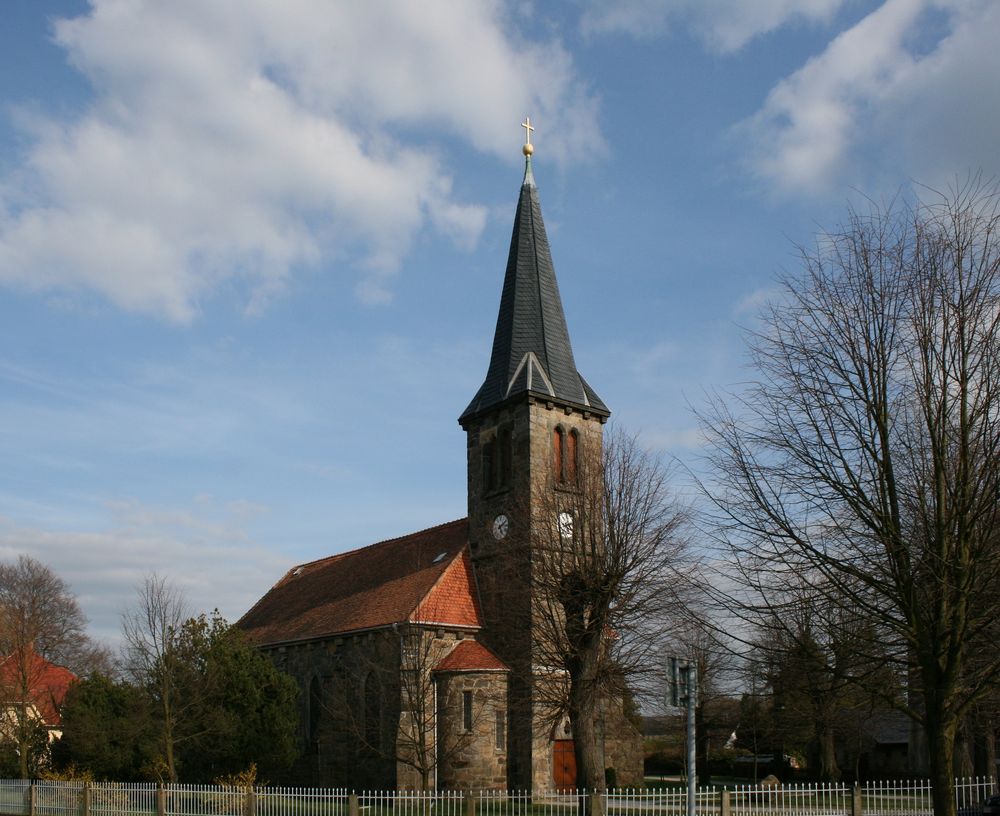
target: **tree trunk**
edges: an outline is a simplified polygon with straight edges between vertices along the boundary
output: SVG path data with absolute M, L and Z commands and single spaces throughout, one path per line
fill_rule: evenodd
M 939 712 L 931 711 L 939 705 L 931 701 L 927 707 L 927 736 L 933 807 L 935 816 L 956 816 L 953 761 L 956 726 L 953 722 L 942 722 Z
M 597 739 L 593 706 L 589 712 L 579 711 L 574 717 L 572 707 L 570 717 L 573 730 L 573 737 L 577 776 L 576 783 L 577 788 L 595 792 L 605 788 L 603 768 L 599 767 L 598 758 Z
M 28 756 L 30 748 L 30 740 L 25 736 L 23 724 L 18 729 L 20 733 L 18 739 L 19 769 L 21 779 L 29 779 L 29 767 Z
M 164 750 L 164 761 L 166 765 L 168 780 L 172 783 L 176 783 L 178 780 L 175 763 L 174 740 L 173 730 L 169 715 L 165 720 L 163 728 Z
M 816 727 L 820 776 L 823 781 L 832 782 L 839 781 L 841 774 L 837 761 L 834 729 L 829 721 L 818 722 Z M 782 763 L 785 757 L 781 757 Z

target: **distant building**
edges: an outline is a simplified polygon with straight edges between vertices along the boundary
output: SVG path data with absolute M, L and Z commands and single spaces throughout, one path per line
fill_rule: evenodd
M 526 167 L 517 208 L 490 362 L 484 383 L 458 419 L 467 435 L 468 518 L 293 568 L 238 623 L 301 686 L 301 738 L 306 751 L 295 773 L 299 783 L 362 787 L 533 788 L 571 787 L 576 783 L 571 730 L 536 693 L 552 672 L 533 659 L 539 634 L 532 623 L 536 603 L 525 582 L 540 538 L 533 498 L 539 489 L 574 491 L 577 458 L 599 451 L 609 410 L 576 369 L 531 166 L 530 151 L 526 145 Z M 642 783 L 641 735 L 624 716 L 621 700 L 604 700 L 599 726 L 606 768 L 613 768 L 618 785 Z M 512 529 L 529 543 L 511 571 Z
M 20 654 L 13 654 L 0 659 L 0 737 L 11 737 L 19 725 L 29 721 L 37 724 L 46 730 L 50 742 L 62 736 L 60 708 L 70 687 L 77 678 L 70 670 L 48 661 L 30 650 L 22 661 Z

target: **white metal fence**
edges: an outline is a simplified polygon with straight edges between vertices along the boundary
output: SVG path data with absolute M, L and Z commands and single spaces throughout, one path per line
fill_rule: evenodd
M 93 783 L 42 781 L 0 780 L 0 816 L 573 816 L 589 808 L 580 807 L 595 795 L 607 816 L 686 816 L 686 789 L 619 789 L 592 795 L 584 791 L 568 792 L 440 791 L 434 792 L 394 791 L 353 792 L 348 790 L 280 787 L 245 789 L 203 785 L 157 785 L 146 783 Z M 856 787 L 839 784 L 796 784 L 770 788 L 746 785 L 729 789 L 701 788 L 696 792 L 696 816 L 932 816 L 931 786 L 927 780 L 872 782 Z M 956 805 L 959 816 L 980 816 L 982 802 L 997 791 L 993 778 L 956 779 Z

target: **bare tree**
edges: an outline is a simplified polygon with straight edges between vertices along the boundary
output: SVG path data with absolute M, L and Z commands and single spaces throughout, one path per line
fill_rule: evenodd
M 146 577 L 138 589 L 135 606 L 122 616 L 122 626 L 126 672 L 133 682 L 149 691 L 156 705 L 161 725 L 160 747 L 163 770 L 168 780 L 175 783 L 178 779 L 176 748 L 180 740 L 179 725 L 185 709 L 197 702 L 179 695 L 180 675 L 186 669 L 185 658 L 177 647 L 184 621 L 189 617 L 187 603 L 182 593 L 164 577 L 153 574 Z
M 606 435 L 602 450 L 581 457 L 573 489 L 553 489 L 545 484 L 532 499 L 538 532 L 532 563 L 536 660 L 550 672 L 534 684 L 536 693 L 556 718 L 568 715 L 573 733 L 578 786 L 592 791 L 605 788 L 605 780 L 599 736 L 600 718 L 609 701 L 620 703 L 631 693 L 629 685 L 660 675 L 662 640 L 655 635 L 668 613 L 677 611 L 685 582 L 686 544 L 680 533 L 687 514 L 674 502 L 668 486 L 668 472 L 657 457 L 640 446 L 635 438 L 614 430 Z
M 785 613 L 781 603 L 789 586 L 804 587 L 831 605 L 844 620 L 867 620 L 876 637 L 855 641 L 860 657 L 894 665 L 898 676 L 907 678 L 906 711 L 923 725 L 927 736 L 936 815 L 954 815 L 953 753 L 956 731 L 965 713 L 997 684 L 1000 656 L 995 648 L 1000 564 L 997 531 L 1000 527 L 1000 268 L 998 189 L 975 180 L 927 203 L 850 213 L 845 225 L 802 253 L 802 274 L 782 280 L 783 297 L 765 310 L 762 328 L 748 337 L 758 379 L 726 401 L 720 398 L 705 415 L 715 476 L 705 487 L 715 509 L 716 532 L 731 557 L 731 581 L 740 602 L 732 610 L 748 618 Z
M 15 562 L 0 564 L 0 710 L 7 722 L 2 728 L 11 735 L 17 749 L 21 776 L 26 778 L 39 758 L 39 745 L 44 749 L 45 741 L 39 741 L 40 712 L 33 702 L 35 696 L 47 693 L 42 680 L 51 662 L 79 671 L 87 654 L 95 650 L 85 633 L 86 620 L 67 584 L 50 569 L 29 556 L 21 555 Z

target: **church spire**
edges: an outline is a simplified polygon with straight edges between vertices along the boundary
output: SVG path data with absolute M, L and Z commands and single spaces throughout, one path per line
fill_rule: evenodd
M 484 383 L 459 419 L 461 423 L 516 397 L 527 395 L 605 417 L 611 413 L 577 371 L 558 289 L 531 164 L 533 127 L 528 118 L 522 126 L 526 129 L 525 171 L 516 212 L 490 363 Z

